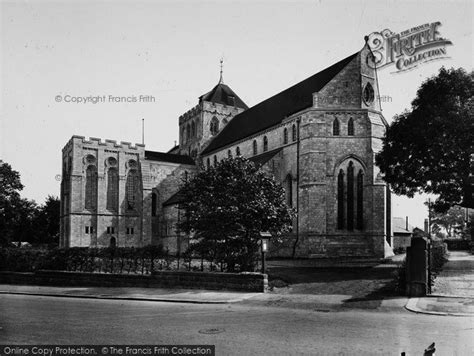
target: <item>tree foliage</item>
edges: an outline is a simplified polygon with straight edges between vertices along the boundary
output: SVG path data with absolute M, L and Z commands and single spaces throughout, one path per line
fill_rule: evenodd
M 16 171 L 7 163 L 0 163 L 0 246 L 7 246 L 11 241 L 22 242 L 28 242 L 36 244 L 57 244 L 59 240 L 59 199 L 56 197 L 48 196 L 45 203 L 39 207 L 35 201 L 20 197 L 20 192 L 23 188 L 20 178 L 20 174 Z
M 474 150 L 474 136 L 473 97 L 474 89 L 473 85 L 474 71 L 469 74 L 462 69 L 447 69 L 441 68 L 437 76 L 430 78 L 421 85 L 414 100 L 411 109 L 397 116 L 386 132 L 383 142 L 383 148 L 376 158 L 376 162 L 395 193 L 413 197 L 415 193 L 433 193 L 439 196 L 434 206 L 436 211 L 445 212 L 453 205 L 461 203 L 469 184 L 470 155 Z
M 453 206 L 445 213 L 440 213 L 434 212 L 433 216 L 431 219 L 432 227 L 433 231 L 437 229 L 438 226 L 445 229 L 448 237 L 451 237 L 455 234 L 459 233 L 463 230 L 466 218 L 466 209 L 459 206 Z
M 294 211 L 286 206 L 284 189 L 272 178 L 259 169 L 250 161 L 241 157 L 223 159 L 217 166 L 200 171 L 192 179 L 185 181 L 182 188 L 183 202 L 180 207 L 184 213 L 178 226 L 184 232 L 192 235 L 194 243 L 191 247 L 201 256 L 208 260 L 226 265 L 227 270 L 232 271 L 237 267 L 241 270 L 253 270 L 261 231 L 269 231 L 274 236 L 278 236 L 289 229 L 294 215 Z

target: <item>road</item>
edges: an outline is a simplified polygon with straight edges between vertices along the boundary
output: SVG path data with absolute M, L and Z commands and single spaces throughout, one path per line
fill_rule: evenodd
M 399 355 L 403 350 L 409 355 L 422 355 L 423 349 L 435 340 L 438 355 L 474 355 L 474 318 L 439 316 L 412 313 L 407 311 L 387 312 L 356 310 L 325 312 L 234 304 L 217 305 L 108 300 L 9 295 L 0 295 L 0 344 L 172 344 L 215 344 L 217 355 L 252 355 L 309 354 L 367 355 L 376 354 Z

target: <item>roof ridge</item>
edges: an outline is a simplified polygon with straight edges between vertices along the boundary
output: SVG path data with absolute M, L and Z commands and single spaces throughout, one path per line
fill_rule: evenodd
M 311 94 L 319 91 L 329 82 L 361 52 L 359 51 L 320 71 L 282 91 L 260 102 L 248 109 L 236 115 L 210 143 L 202 152 L 204 154 L 208 153 L 248 136 L 264 130 L 279 123 L 287 116 L 311 106 L 313 100 Z

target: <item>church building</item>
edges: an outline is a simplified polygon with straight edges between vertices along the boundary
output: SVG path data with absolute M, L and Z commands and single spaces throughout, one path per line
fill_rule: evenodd
M 196 171 L 216 164 L 223 159 L 240 155 L 249 159 L 276 178 L 285 188 L 288 205 L 298 211 L 291 231 L 281 243 L 271 245 L 271 254 L 275 256 L 291 256 L 294 248 L 296 256 L 309 258 L 351 256 L 382 258 L 392 253 L 390 191 L 375 164 L 375 154 L 380 150 L 387 123 L 381 112 L 379 89 L 370 49 L 366 44 L 361 50 L 281 92 L 249 108 L 222 79 L 213 89 L 199 98 L 198 104 L 179 117 L 179 144 L 166 153 L 145 150 L 145 145 L 73 136 L 63 149 L 63 178 L 61 184 L 61 226 L 60 243 L 62 247 L 85 246 L 93 247 L 162 245 L 172 253 L 185 251 L 189 237 L 175 228 L 182 214 L 177 207 L 181 199 L 179 192 L 181 182 Z

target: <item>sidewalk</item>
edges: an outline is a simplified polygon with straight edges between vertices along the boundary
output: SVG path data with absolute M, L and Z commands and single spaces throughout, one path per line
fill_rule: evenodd
M 0 294 L 10 294 L 81 298 L 137 300 L 184 303 L 220 304 L 243 302 L 248 305 L 303 309 L 322 311 L 339 311 L 353 309 L 382 310 L 403 310 L 407 301 L 406 297 L 387 295 L 384 290 L 393 280 L 392 272 L 401 262 L 394 259 L 383 261 L 362 260 L 318 261 L 269 261 L 268 269 L 272 275 L 273 279 L 282 277 L 290 284 L 282 288 L 275 288 L 267 293 L 257 293 L 187 289 L 145 288 L 71 287 L 12 285 L 0 284 Z
M 130 300 L 136 300 L 162 302 L 190 303 L 205 304 L 222 304 L 240 302 L 244 300 L 255 296 L 262 293 L 252 293 L 225 291 L 216 291 L 189 289 L 133 288 L 82 287 L 65 287 L 13 285 L 0 284 L 0 294 L 6 294 L 29 295 L 80 298 L 107 299 Z
M 406 306 L 407 309 L 415 312 L 439 315 L 465 316 L 474 317 L 474 256 L 468 252 L 460 251 L 453 251 L 449 253 L 448 261 L 444 266 L 440 274 L 436 277 L 433 289 L 433 293 L 429 296 L 421 298 L 411 298 Z

